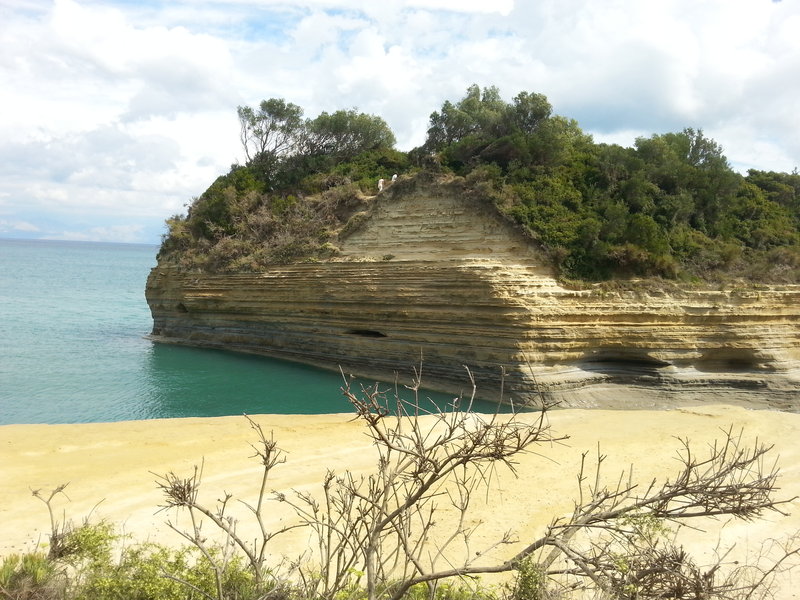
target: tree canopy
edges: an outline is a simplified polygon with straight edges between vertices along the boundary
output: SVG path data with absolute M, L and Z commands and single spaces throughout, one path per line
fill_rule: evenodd
M 314 119 L 303 119 L 303 108 L 282 99 L 273 98 L 261 102 L 257 109 L 243 105 L 237 108 L 240 125 L 240 137 L 248 166 L 258 178 L 273 188 L 292 171 L 330 169 L 338 162 L 351 159 L 363 152 L 394 148 L 395 136 L 384 120 L 376 116 L 360 113 L 355 109 L 335 111 L 331 114 L 324 112 Z
M 362 152 L 395 147 L 395 136 L 384 120 L 379 117 L 358 112 L 352 108 L 351 110 L 339 110 L 332 113 L 323 112 L 316 118 L 306 122 L 304 153 L 311 155 L 328 155 L 339 161 L 350 160 Z
M 246 106 L 241 106 L 237 109 L 241 130 L 241 141 L 248 162 L 252 162 L 261 155 L 268 154 L 276 157 L 291 152 L 296 145 L 303 125 L 302 118 L 303 111 L 299 106 L 286 102 L 282 99 L 272 99 L 261 101 L 257 110 Z
M 497 88 L 471 85 L 459 101 L 447 101 L 430 115 L 426 141 L 422 146 L 405 153 L 394 149 L 395 137 L 384 119 L 352 109 L 323 112 L 314 118 L 303 118 L 303 108 L 281 99 L 264 100 L 257 108 L 238 107 L 245 164 L 232 167 L 192 203 L 186 216 L 173 216 L 162 246 L 161 258 L 203 269 L 259 269 L 272 262 L 326 255 L 335 240 L 335 234 L 367 195 L 375 194 L 377 178 L 431 168 L 463 178 L 470 189 L 517 223 L 550 254 L 554 266 L 562 277 L 584 280 L 653 276 L 689 280 L 744 278 L 755 281 L 800 282 L 800 174 L 752 170 L 745 176 L 733 171 L 719 144 L 696 128 L 638 138 L 632 147 L 597 143 L 574 120 L 555 114 L 545 95 L 523 91 L 506 103 Z

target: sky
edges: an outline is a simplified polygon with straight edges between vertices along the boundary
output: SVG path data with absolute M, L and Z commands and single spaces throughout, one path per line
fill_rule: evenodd
M 749 168 L 789 172 L 800 166 L 800 0 L 61 0 L 0 0 L 0 237 L 159 243 L 167 218 L 180 213 L 218 177 L 243 159 L 236 108 L 279 97 L 303 107 L 305 117 L 350 108 L 383 117 L 396 135 L 400 151 L 423 144 L 429 117 L 446 100 L 459 101 L 470 85 L 496 86 L 507 102 L 522 91 L 546 94 L 556 113 L 573 119 L 597 141 L 631 146 L 637 137 L 696 128 L 720 144 L 733 169 L 745 174 Z

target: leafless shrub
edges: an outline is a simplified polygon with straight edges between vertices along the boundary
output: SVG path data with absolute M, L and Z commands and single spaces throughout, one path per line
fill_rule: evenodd
M 179 508 L 188 511 L 192 528 L 185 530 L 168 521 L 168 525 L 198 549 L 214 571 L 217 590 L 217 600 L 223 600 L 223 576 L 235 552 L 240 552 L 245 556 L 256 582 L 256 586 L 264 587 L 270 576 L 269 587 L 274 587 L 276 583 L 273 572 L 266 564 L 266 552 L 269 542 L 278 535 L 296 527 L 289 525 L 273 531 L 268 530 L 264 516 L 268 479 L 273 469 L 285 461 L 285 456 L 271 436 L 267 437 L 260 425 L 245 415 L 257 437 L 257 443 L 252 446 L 262 467 L 260 488 L 255 503 L 240 501 L 252 515 L 255 521 L 258 533 L 253 539 L 250 529 L 243 533 L 238 530 L 239 521 L 228 514 L 228 506 L 233 496 L 228 493 L 212 508 L 198 502 L 198 494 L 201 484 L 203 468 L 195 466 L 193 473 L 187 477 L 182 477 L 172 472 L 162 475 L 156 474 L 158 487 L 163 491 L 165 502 L 161 509 Z M 204 533 L 202 527 L 204 518 L 209 520 L 225 536 L 222 544 L 212 544 Z M 183 581 L 190 589 L 195 587 L 189 582 Z M 164 576 L 173 577 L 168 572 Z
M 65 518 L 60 521 L 56 518 L 53 505 L 53 501 L 58 495 L 62 495 L 66 496 L 65 489 L 69 484 L 64 483 L 51 490 L 48 494 L 43 493 L 40 489 L 31 490 L 33 496 L 40 500 L 46 505 L 50 522 L 50 528 L 48 558 L 55 560 L 67 555 L 71 552 L 68 546 L 69 534 L 72 529 L 72 525 Z
M 299 568 L 307 597 L 332 598 L 365 576 L 368 598 L 388 597 L 399 598 L 417 583 L 428 583 L 433 594 L 437 580 L 452 574 L 467 573 L 480 558 L 494 548 L 512 542 L 511 533 L 502 534 L 488 547 L 475 548 L 471 540 L 477 528 L 468 517 L 475 494 L 489 489 L 499 466 L 515 472 L 515 457 L 534 445 L 566 439 L 551 435 L 543 406 L 533 423 L 510 415 L 482 415 L 471 411 L 474 393 L 451 411 L 421 409 L 418 377 L 413 387 L 414 399 L 406 402 L 396 392 L 393 398 L 378 384 L 354 392 L 346 378 L 343 390 L 379 453 L 376 471 L 368 476 L 328 472 L 323 483 L 321 503 L 310 492 L 280 498 L 292 505 L 301 519 L 316 535 L 319 564 Z M 436 520 L 443 508 L 457 515 L 449 529 Z
M 598 590 L 614 598 L 751 598 L 767 592 L 772 575 L 787 567 L 800 550 L 795 542 L 785 545 L 783 553 L 770 559 L 764 554 L 753 566 L 766 576 L 761 578 L 749 577 L 739 564 L 726 564 L 724 554 L 710 564 L 701 566 L 682 548 L 669 539 L 667 525 L 703 517 L 733 516 L 738 519 L 753 520 L 767 511 L 781 512 L 781 506 L 792 500 L 775 500 L 777 465 L 764 462 L 771 447 L 755 441 L 751 446 L 744 443 L 742 434 L 728 429 L 721 441 L 714 442 L 702 457 L 695 454 L 688 440 L 682 440 L 678 458 L 680 467 L 674 477 L 662 483 L 653 481 L 643 491 L 634 483 L 630 472 L 621 476 L 610 487 L 603 482 L 602 467 L 605 457 L 598 452 L 592 476 L 588 474 L 585 453 L 578 476 L 579 498 L 569 519 L 553 521 L 544 535 L 515 556 L 510 562 L 534 556 L 538 565 L 561 588 Z
M 46 506 L 50 522 L 50 531 L 48 535 L 48 559 L 52 561 L 67 560 L 86 549 L 82 547 L 83 541 L 80 534 L 90 529 L 89 522 L 94 509 L 85 517 L 82 524 L 77 525 L 63 514 L 60 520 L 56 517 L 54 502 L 56 497 L 63 496 L 69 500 L 65 490 L 70 483 L 63 483 L 46 493 L 39 489 L 31 490 L 33 496 L 43 502 Z
M 599 452 L 593 462 L 585 452 L 577 470 L 578 494 L 571 516 L 554 520 L 537 539 L 528 540 L 522 549 L 502 557 L 515 539 L 509 531 L 478 547 L 474 536 L 477 526 L 470 517 L 477 494 L 490 494 L 500 467 L 515 474 L 518 457 L 542 443 L 557 443 L 567 438 L 550 432 L 545 404 L 534 414 L 477 414 L 471 410 L 475 391 L 448 410 L 422 408 L 418 376 L 412 388 L 414 399 L 407 401 L 378 384 L 354 391 L 346 378 L 342 389 L 377 450 L 377 468 L 369 475 L 327 472 L 319 492 L 276 493 L 275 498 L 293 508 L 299 521 L 270 533 L 262 517 L 269 473 L 284 460 L 281 452 L 251 419 L 259 443 L 254 447 L 263 471 L 257 502 L 245 505 L 255 517 L 258 542 L 249 544 L 250 535 L 237 532 L 237 521 L 225 515 L 230 494 L 213 511 L 197 503 L 202 467 L 185 479 L 171 473 L 159 479 L 169 507 L 187 508 L 192 518 L 192 530 L 181 533 L 211 561 L 222 560 L 208 549 L 199 522 L 205 517 L 226 534 L 228 552 L 243 552 L 259 582 L 266 578 L 265 547 L 275 536 L 296 526 L 310 529 L 315 551 L 284 567 L 284 576 L 299 583 L 301 596 L 329 600 L 341 598 L 365 585 L 368 600 L 398 600 L 424 584 L 433 599 L 441 581 L 458 577 L 469 586 L 472 577 L 482 574 L 517 572 L 517 583 L 510 587 L 513 600 L 541 600 L 589 595 L 594 598 L 757 599 L 768 597 L 774 578 L 797 565 L 800 548 L 797 537 L 767 546 L 745 563 L 729 561 L 727 552 L 719 552 L 715 560 L 702 564 L 677 543 L 669 528 L 702 518 L 726 516 L 750 521 L 770 512 L 780 513 L 788 500 L 775 499 L 778 466 L 767 460 L 772 447 L 759 442 L 746 443 L 741 432 L 723 431 L 723 437 L 698 454 L 688 440 L 679 440 L 677 470 L 671 478 L 640 487 L 629 471 L 607 482 L 602 468 L 606 457 Z

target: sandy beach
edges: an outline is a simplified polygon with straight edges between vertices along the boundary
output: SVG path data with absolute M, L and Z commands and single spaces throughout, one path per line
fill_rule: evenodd
M 88 515 L 93 519 L 107 519 L 135 539 L 178 544 L 181 538 L 166 525 L 169 519 L 181 526 L 181 515 L 158 509 L 163 502 L 156 484 L 156 474 L 191 475 L 196 464 L 204 466 L 200 500 L 211 506 L 227 491 L 235 498 L 254 502 L 260 482 L 260 468 L 250 445 L 256 439 L 245 417 L 179 419 L 72 425 L 8 425 L 0 428 L 0 556 L 31 549 L 44 540 L 50 525 L 44 504 L 32 496 L 31 489 L 47 491 L 67 482 L 66 494 L 53 501 L 58 513 L 79 522 Z M 703 451 L 711 440 L 724 437 L 724 429 L 744 430 L 744 437 L 776 445 L 772 455 L 781 468 L 778 498 L 800 496 L 800 415 L 720 405 L 654 411 L 554 410 L 548 414 L 553 433 L 571 436 L 563 443 L 536 447 L 532 452 L 519 457 L 517 477 L 501 469 L 486 502 L 476 505 L 472 517 L 482 523 L 476 544 L 487 543 L 511 529 L 521 542 L 538 537 L 552 518 L 569 513 L 577 493 L 576 477 L 583 452 L 592 457 L 599 451 L 607 456 L 603 471 L 611 486 L 622 470 L 634 465 L 634 480 L 646 485 L 654 478 L 664 479 L 677 471 L 678 437 L 689 439 L 696 451 Z M 286 453 L 286 463 L 276 468 L 268 488 L 287 493 L 297 489 L 317 493 L 326 470 L 368 472 L 375 465 L 375 454 L 361 424 L 344 414 L 311 416 L 261 415 L 253 417 Z M 697 523 L 703 530 L 680 533 L 688 548 L 700 553 L 735 545 L 734 556 L 754 551 L 764 539 L 783 537 L 800 529 L 797 500 L 783 506 L 789 516 L 772 513 L 750 524 L 731 520 Z M 276 556 L 298 554 L 308 542 L 307 533 L 275 540 L 271 552 Z M 289 521 L 293 517 L 276 504 L 269 512 L 273 527 Z M 787 575 L 782 581 L 777 597 L 783 599 L 799 597 Z M 242 515 L 242 526 L 247 526 L 247 514 Z M 514 548 L 502 550 L 507 556 Z

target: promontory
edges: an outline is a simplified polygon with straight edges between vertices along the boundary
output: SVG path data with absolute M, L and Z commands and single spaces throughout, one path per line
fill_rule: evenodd
M 304 120 L 300 108 L 283 101 L 265 101 L 259 109 L 239 108 L 248 163 L 219 178 L 183 215 L 172 218 L 145 293 L 153 315 L 153 340 L 269 355 L 387 381 L 408 382 L 421 373 L 423 387 L 470 394 L 473 380 L 481 397 L 519 404 L 545 399 L 576 407 L 662 406 L 701 401 L 727 401 L 796 411 L 800 405 L 800 175 L 751 171 L 746 177 L 731 171 L 718 146 L 695 130 L 638 140 L 634 149 L 595 143 L 571 121 L 552 114 L 545 98 L 522 93 L 511 103 L 502 102 L 494 89 L 471 89 L 458 104 L 448 103 L 432 116 L 427 144 L 406 154 L 393 149 L 393 136 L 380 119 L 348 110 Z

